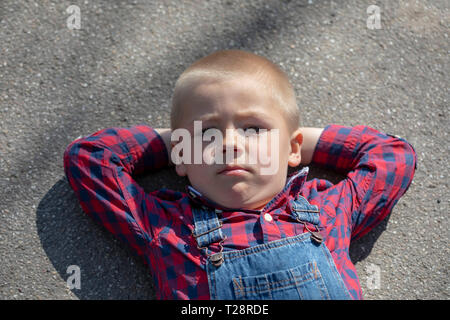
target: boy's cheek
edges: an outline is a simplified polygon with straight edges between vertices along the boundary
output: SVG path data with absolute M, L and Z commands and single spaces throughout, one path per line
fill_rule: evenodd
M 213 166 L 214 165 L 200 164 L 184 164 L 183 167 L 183 173 L 189 177 L 199 180 L 198 178 L 201 177 L 200 181 L 205 181 L 209 179 L 212 175 L 214 171 Z

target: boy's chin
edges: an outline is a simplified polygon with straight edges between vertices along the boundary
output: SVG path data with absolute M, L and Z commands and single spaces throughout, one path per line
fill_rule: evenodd
M 268 201 L 264 201 L 260 200 L 256 201 L 251 201 L 248 199 L 242 197 L 242 194 L 238 194 L 234 196 L 233 195 L 228 193 L 228 195 L 224 196 L 222 192 L 222 195 L 219 200 L 215 202 L 226 208 L 235 209 L 242 209 L 259 210 L 263 208 Z
M 212 189 L 205 186 L 193 187 L 209 199 L 223 207 L 230 209 L 244 209 L 259 210 L 264 207 L 267 202 L 263 199 L 257 199 L 260 192 L 259 190 L 254 190 L 255 187 L 244 181 L 239 181 L 239 182 L 231 184 L 227 186 L 222 184 L 219 188 Z
M 255 210 L 262 210 L 265 206 L 267 203 L 268 202 L 251 204 L 249 203 L 241 203 L 233 202 L 235 203 L 231 203 L 228 205 L 224 205 L 224 207 L 232 209 L 236 209 Z

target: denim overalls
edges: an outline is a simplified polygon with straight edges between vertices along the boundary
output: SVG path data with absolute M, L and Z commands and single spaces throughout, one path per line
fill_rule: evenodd
M 336 267 L 329 250 L 324 243 L 318 227 L 319 223 L 319 211 L 316 205 L 310 205 L 306 199 L 299 195 L 293 203 L 292 211 L 297 221 L 305 226 L 308 232 L 240 250 L 227 251 L 223 252 L 222 244 L 225 238 L 221 230 L 222 223 L 217 215 L 222 211 L 202 206 L 193 206 L 194 226 L 193 235 L 197 241 L 198 246 L 206 256 L 206 268 L 211 299 L 231 300 L 248 299 L 282 299 L 286 300 L 299 299 L 352 299 Z M 212 255 L 208 249 L 209 244 L 218 243 L 220 251 Z M 312 231 L 311 224 L 315 227 L 316 231 Z

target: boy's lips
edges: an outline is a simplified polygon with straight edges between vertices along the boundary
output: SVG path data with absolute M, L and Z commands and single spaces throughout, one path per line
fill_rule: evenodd
M 218 171 L 218 174 L 227 175 L 232 175 L 236 176 L 237 175 L 241 175 L 251 171 L 241 166 L 235 165 L 228 165 Z

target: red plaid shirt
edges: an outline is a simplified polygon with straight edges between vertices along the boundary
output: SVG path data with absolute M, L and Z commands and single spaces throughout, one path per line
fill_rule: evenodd
M 140 125 L 129 128 L 107 128 L 73 142 L 68 146 L 64 154 L 64 169 L 69 182 L 76 194 L 83 210 L 97 222 L 130 246 L 134 253 L 143 258 L 145 263 L 150 267 L 157 290 L 157 297 L 161 299 L 209 299 L 209 291 L 204 257 L 191 234 L 193 227 L 191 201 L 200 201 L 206 206 L 217 206 L 201 195 L 193 199 L 189 192 L 180 192 L 164 189 L 148 193 L 133 179 L 135 175 L 168 166 L 168 153 L 160 136 L 150 126 Z M 295 175 L 282 191 L 261 211 L 252 210 L 224 211 L 221 215 L 223 232 L 227 237 L 223 244 L 224 250 L 236 250 L 305 232 L 304 227 L 286 213 L 286 205 L 299 193 L 320 209 L 321 232 L 347 288 L 354 299 L 362 299 L 362 294 L 355 268 L 349 257 L 350 241 L 363 236 L 386 217 L 411 183 L 416 166 L 416 155 L 412 146 L 403 139 L 382 133 L 367 126 L 346 127 L 339 125 L 328 125 L 324 129 L 316 146 L 312 163 L 345 174 L 346 178 L 335 185 L 324 179 L 306 180 L 306 175 Z M 270 222 L 260 218 L 266 213 L 270 213 L 273 218 Z M 211 252 L 218 249 L 212 245 Z

